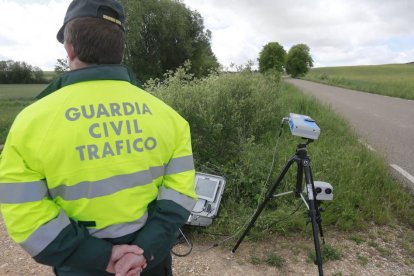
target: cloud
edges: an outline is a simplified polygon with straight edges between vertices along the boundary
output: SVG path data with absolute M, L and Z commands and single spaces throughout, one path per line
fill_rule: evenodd
M 368 0 L 361 1 L 355 0 L 297 0 L 293 1 L 271 0 L 184 0 L 185 4 L 194 10 L 198 10 L 204 19 L 205 26 L 212 31 L 212 48 L 220 63 L 227 67 L 232 63 L 240 65 L 245 64 L 250 60 L 257 62 L 258 55 L 264 45 L 272 41 L 279 42 L 287 51 L 293 44 L 304 43 L 309 46 L 316 66 L 331 66 L 407 62 L 414 61 L 414 28 L 412 28 L 412 12 L 414 8 L 414 0 L 396 0 L 390 1 Z M 0 0 L 0 51 L 2 59 L 22 60 L 45 69 L 52 70 L 57 58 L 64 58 L 66 54 L 61 44 L 55 39 L 56 33 L 61 25 L 70 0 Z
M 19 42 L 14 39 L 11 37 L 5 36 L 1 34 L 0 35 L 0 46 L 13 46 L 19 43 Z
M 205 19 L 206 26 L 213 31 L 213 49 L 220 61 L 228 62 L 232 57 L 240 63 L 247 62 L 246 58 L 256 59 L 263 45 L 272 41 L 276 41 L 283 45 L 287 51 L 293 44 L 304 43 L 309 45 L 316 64 L 323 65 L 329 65 L 362 64 L 374 64 L 395 62 L 399 61 L 404 57 L 413 60 L 412 52 L 414 45 L 407 40 L 402 51 L 387 44 L 387 39 L 402 37 L 414 37 L 414 31 L 412 24 L 412 12 L 414 8 L 414 1 L 401 0 L 389 1 L 383 1 L 367 0 L 363 1 L 351 0 L 334 0 L 330 1 L 316 0 L 311 1 L 305 0 L 290 1 L 240 0 L 221 1 L 217 0 L 184 0 L 190 8 L 199 10 Z M 216 25 L 210 25 L 210 22 L 226 22 L 226 28 L 215 29 Z M 245 47 L 239 45 L 235 46 L 236 41 L 243 42 Z M 226 51 L 220 50 L 225 45 L 229 46 Z
M 52 70 L 57 58 L 65 57 L 66 55 L 61 44 L 55 38 L 57 31 L 62 23 L 69 1 L 3 1 L 0 0 L 0 10 L 5 11 L 0 18 L 0 51 L 5 58 L 21 61 L 25 61 L 31 65 L 40 67 L 43 69 Z

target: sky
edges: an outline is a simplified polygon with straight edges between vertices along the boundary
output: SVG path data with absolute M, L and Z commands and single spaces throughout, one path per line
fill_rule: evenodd
M 303 43 L 309 46 L 315 67 L 333 66 L 366 65 L 414 62 L 414 56 L 414 0 L 238 0 L 182 0 L 192 10 L 196 10 L 204 17 L 204 26 L 212 32 L 212 50 L 225 69 L 230 68 L 231 64 L 243 65 L 252 60 L 257 66 L 257 58 L 264 45 L 270 42 L 279 42 L 287 51 L 295 44 Z M 52 70 L 58 58 L 67 57 L 63 47 L 56 39 L 56 34 L 61 25 L 70 0 L 0 0 L 0 60 L 10 59 L 23 61 L 46 70 Z

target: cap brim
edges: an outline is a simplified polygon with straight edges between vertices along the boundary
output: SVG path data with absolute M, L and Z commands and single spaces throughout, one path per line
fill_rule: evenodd
M 64 31 L 65 25 L 63 25 L 58 32 L 56 37 L 59 42 L 63 44 L 64 42 Z

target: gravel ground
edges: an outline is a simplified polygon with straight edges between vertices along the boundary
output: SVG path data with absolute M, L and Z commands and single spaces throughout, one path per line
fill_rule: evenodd
M 275 236 L 270 239 L 256 242 L 244 241 L 235 254 L 231 253 L 231 245 L 217 247 L 210 249 L 211 245 L 218 241 L 223 237 L 198 237 L 193 240 L 194 246 L 192 253 L 186 257 L 173 257 L 173 267 L 174 275 L 215 275 L 219 276 L 236 275 L 317 275 L 317 267 L 309 261 L 308 253 L 312 252 L 313 244 L 310 233 L 303 233 L 292 236 Z M 414 230 L 405 226 L 398 225 L 381 227 L 373 226 L 365 232 L 352 234 L 339 232 L 329 229 L 325 230 L 326 242 L 334 249 L 334 253 L 340 253 L 339 260 L 324 262 L 324 269 L 325 275 L 414 275 Z M 18 246 L 9 239 L 5 230 L 3 222 L 0 218 L 0 275 L 39 275 L 43 276 L 53 275 L 50 268 L 37 264 Z

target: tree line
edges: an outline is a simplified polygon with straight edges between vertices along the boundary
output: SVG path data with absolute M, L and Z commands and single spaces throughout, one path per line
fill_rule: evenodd
M 0 61 L 0 84 L 19 84 L 46 83 L 46 78 L 45 80 L 44 72 L 38 67 L 30 65 L 25 62 L 9 60 L 5 61 Z
M 190 73 L 196 77 L 203 77 L 213 71 L 217 71 L 220 66 L 211 48 L 211 31 L 205 28 L 202 16 L 196 11 L 191 11 L 181 0 L 140 0 L 134 1 L 120 0 L 124 5 L 128 20 L 126 24 L 126 49 L 123 63 L 131 68 L 140 81 L 145 82 L 152 78 L 163 79 L 165 74 L 170 71 L 174 71 L 188 61 L 191 65 Z M 263 73 L 269 70 L 285 71 L 294 77 L 304 75 L 313 65 L 308 46 L 304 44 L 295 45 L 287 53 L 279 43 L 272 42 L 265 45 L 259 56 L 259 71 Z M 40 83 L 45 82 L 44 74 L 40 68 L 31 66 L 24 62 L 8 61 L 2 61 L 0 67 L 0 83 Z M 58 59 L 54 69 L 58 74 L 69 70 L 67 59 Z
M 304 76 L 310 69 L 313 65 L 313 60 L 310 54 L 310 48 L 305 44 L 298 44 L 291 47 L 287 53 L 286 52 L 282 45 L 277 42 L 270 42 L 264 46 L 262 50 L 259 55 L 259 70 L 262 74 L 270 70 L 274 70 L 280 72 L 287 71 L 285 72 L 293 77 Z

